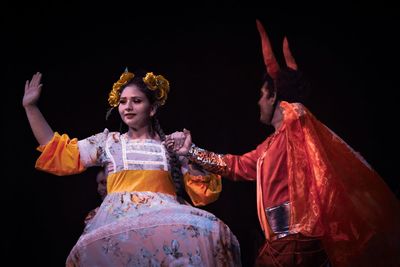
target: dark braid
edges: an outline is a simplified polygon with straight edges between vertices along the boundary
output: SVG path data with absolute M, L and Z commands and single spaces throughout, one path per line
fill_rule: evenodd
M 182 190 L 183 186 L 182 182 L 182 178 L 181 165 L 176 154 L 174 154 L 168 151 L 171 169 L 172 178 L 175 185 L 176 191 L 178 196 L 182 196 L 183 195 Z M 165 134 L 161 127 L 157 118 L 153 117 L 153 126 L 154 130 L 158 133 L 162 141 L 166 140 L 165 139 Z

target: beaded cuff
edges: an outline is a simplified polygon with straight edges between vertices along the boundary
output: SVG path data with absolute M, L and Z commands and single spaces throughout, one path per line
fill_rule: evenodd
M 206 170 L 216 174 L 223 175 L 226 173 L 227 168 L 227 164 L 224 162 L 223 157 L 224 155 L 204 150 L 192 144 L 191 148 L 189 150 L 187 155 L 188 159 L 195 163 L 199 165 Z

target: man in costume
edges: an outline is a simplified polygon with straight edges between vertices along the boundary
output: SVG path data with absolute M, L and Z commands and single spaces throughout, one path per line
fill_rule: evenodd
M 261 23 L 257 20 L 257 26 L 261 37 L 263 54 L 267 72 L 261 90 L 260 105 L 260 122 L 275 127 L 275 132 L 253 150 L 243 155 L 219 154 L 202 149 L 192 144 L 190 132 L 184 129 L 185 139 L 184 146 L 175 148 L 178 154 L 185 155 L 192 161 L 213 172 L 235 181 L 253 181 L 257 183 L 257 207 L 259 220 L 265 237 L 265 243 L 261 248 L 255 262 L 257 266 L 400 266 L 400 227 L 400 207 L 399 202 L 380 176 L 367 164 L 363 158 L 331 130 L 317 119 L 301 102 L 307 86 L 290 51 L 286 37 L 283 42 L 283 49 L 286 67 L 281 68 L 276 60 L 266 33 Z

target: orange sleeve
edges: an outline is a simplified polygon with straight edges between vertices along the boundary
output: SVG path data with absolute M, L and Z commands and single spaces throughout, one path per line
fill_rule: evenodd
M 81 162 L 79 153 L 78 144 L 78 140 L 75 138 L 71 140 L 68 135 L 64 134 L 60 136 L 56 131 L 53 137 L 48 144 L 39 146 L 37 149 L 38 151 L 42 152 L 36 162 L 35 167 L 36 169 L 54 174 L 59 176 L 70 175 L 79 173 L 83 172 L 85 168 Z
M 222 183 L 220 175 L 213 174 L 209 174 L 204 176 L 201 175 L 195 176 L 185 172 L 184 177 L 184 181 L 185 189 L 192 201 L 195 206 L 203 206 L 211 203 L 217 200 L 222 190 Z

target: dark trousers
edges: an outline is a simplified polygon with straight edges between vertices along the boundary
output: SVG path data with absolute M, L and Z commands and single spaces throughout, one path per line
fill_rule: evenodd
M 266 241 L 260 250 L 255 263 L 255 267 L 267 266 L 286 267 L 290 266 L 317 267 L 325 267 L 330 266 L 328 258 L 320 240 L 314 238 L 306 237 L 300 234 L 294 234 L 272 241 Z

